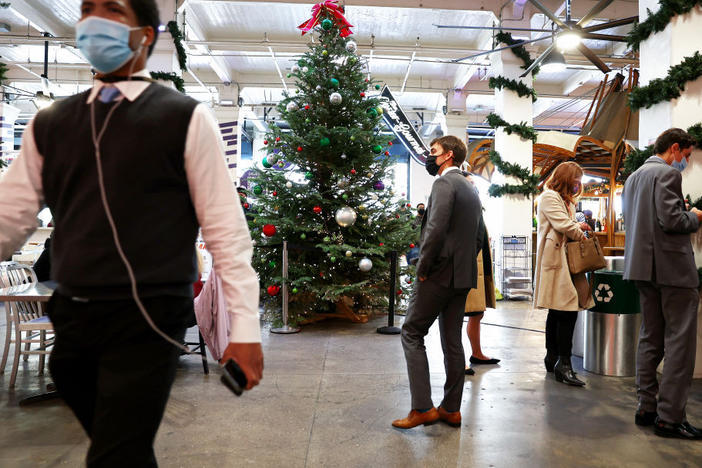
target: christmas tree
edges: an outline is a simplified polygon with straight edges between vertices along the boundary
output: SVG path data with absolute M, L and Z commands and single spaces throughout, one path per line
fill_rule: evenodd
M 328 1 L 313 8 L 313 18 L 302 25 L 303 35 L 308 30 L 318 38 L 287 75 L 295 78 L 298 90 L 285 94 L 278 108 L 286 129 L 272 124 L 264 142 L 266 153 L 261 168 L 253 168 L 244 206 L 248 209 L 249 227 L 255 240 L 254 266 L 259 274 L 263 295 L 276 311 L 280 306 L 280 290 L 283 280 L 280 243 L 285 239 L 289 244 L 289 314 L 292 324 L 314 319 L 328 313 L 343 313 L 354 320 L 363 321 L 374 311 L 387 310 L 390 275 L 389 253 L 396 250 L 401 255 L 413 247 L 418 235 L 408 202 L 386 186 L 391 176 L 390 138 L 380 134 L 382 107 L 379 97 L 380 86 L 364 76 L 364 62 L 356 55 L 357 44 L 347 37 L 352 33 L 341 8 Z M 405 293 L 412 280 L 407 276 L 401 285 L 399 279 L 393 289 L 399 297 Z

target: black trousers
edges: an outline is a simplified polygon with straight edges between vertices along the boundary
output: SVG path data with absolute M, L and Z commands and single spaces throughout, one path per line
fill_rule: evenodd
M 180 350 L 156 334 L 148 325 L 133 300 L 77 302 L 55 292 L 49 303 L 48 313 L 55 329 L 55 342 L 49 364 L 52 377 L 59 393 L 75 414 L 91 440 L 86 462 L 88 467 L 156 467 L 153 442 L 164 412 L 174 378 Z M 164 296 L 143 299 L 146 310 L 160 329 L 180 343 L 183 339 L 187 321 L 193 312 L 193 300 L 186 297 Z
M 546 324 L 546 347 L 548 355 L 553 356 L 563 356 L 570 357 L 571 353 L 574 330 L 578 315 L 578 313 L 573 311 L 562 311 L 549 309 Z

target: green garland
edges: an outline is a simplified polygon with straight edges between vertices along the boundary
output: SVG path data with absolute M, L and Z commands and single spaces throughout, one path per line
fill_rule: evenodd
M 514 46 L 511 49 L 514 54 L 524 62 L 524 64 L 521 68 L 526 70 L 531 66 L 534 61 L 531 57 L 529 53 L 523 45 L 519 45 L 515 46 L 516 44 L 521 44 L 525 41 L 519 40 L 515 40 L 510 33 L 501 31 L 494 37 L 498 43 L 503 43 L 509 46 Z M 531 72 L 533 78 L 540 72 L 540 67 L 536 66 Z
M 185 71 L 187 68 L 187 55 L 183 43 L 184 37 L 177 24 L 176 21 L 169 21 L 167 24 L 167 28 L 171 35 L 173 39 L 177 54 L 178 58 L 179 65 L 181 70 Z
M 665 78 L 652 80 L 647 86 L 639 87 L 632 90 L 629 97 L 629 106 L 635 111 L 641 108 L 649 108 L 658 103 L 672 100 L 680 97 L 681 93 L 685 88 L 686 82 L 693 81 L 702 76 L 702 56 L 698 50 L 693 56 L 684 58 L 681 63 L 670 68 L 668 74 Z
M 702 123 L 697 123 L 687 129 L 687 133 L 691 135 L 697 142 L 697 147 L 701 149 L 702 149 Z
M 642 42 L 649 38 L 652 34 L 663 31 L 674 16 L 685 14 L 692 10 L 696 5 L 702 5 L 702 0 L 659 0 L 660 8 L 654 15 L 648 9 L 649 17 L 643 22 L 635 25 L 631 31 L 627 34 L 627 43 L 634 51 L 638 51 Z
M 3 83 L 7 78 L 6 74 L 8 70 L 8 67 L 6 63 L 0 62 L 0 83 Z
M 8 2 L 0 2 L 0 8 L 6 9 L 10 7 L 12 5 Z M 0 167 L 2 167 L 1 165 Z
M 504 88 L 509 89 L 517 93 L 521 97 L 531 96 L 533 102 L 537 101 L 537 95 L 534 89 L 521 82 L 503 77 L 504 76 L 498 76 L 489 78 L 489 87 L 492 89 L 500 89 Z
M 519 124 L 510 124 L 495 113 L 490 113 L 486 118 L 487 122 L 492 128 L 503 127 L 505 131 L 508 135 L 515 133 L 525 140 L 530 140 L 536 144 L 537 139 L 537 134 L 534 127 L 526 125 L 526 121 Z
M 184 82 L 183 78 L 179 76 L 173 72 L 151 72 L 150 74 L 153 79 L 157 80 L 161 80 L 170 81 L 174 83 L 177 90 L 185 94 Z
M 493 184 L 489 187 L 488 192 L 491 197 L 500 197 L 506 194 L 530 196 L 538 193 L 539 176 L 530 173 L 531 171 L 517 164 L 503 161 L 499 153 L 495 151 L 490 151 L 489 156 L 490 161 L 494 164 L 498 171 L 504 175 L 514 177 L 522 181 L 521 185 L 509 184 L 505 184 L 501 185 Z

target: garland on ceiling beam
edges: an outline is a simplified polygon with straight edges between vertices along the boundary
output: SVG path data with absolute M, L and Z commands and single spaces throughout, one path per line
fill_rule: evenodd
M 179 76 L 173 72 L 151 72 L 150 74 L 153 79 L 158 80 L 170 81 L 173 82 L 177 90 L 185 94 L 184 82 L 183 78 Z
M 649 108 L 654 105 L 661 102 L 666 102 L 679 97 L 684 90 L 687 82 L 693 81 L 702 76 L 702 56 L 698 50 L 693 56 L 687 57 L 679 64 L 669 68 L 668 75 L 664 78 L 656 79 L 651 81 L 648 85 L 636 88 L 632 90 L 629 96 L 629 106 L 635 111 L 641 108 Z
M 489 187 L 488 192 L 491 197 L 500 197 L 504 195 L 517 195 L 530 196 L 538 193 L 538 189 L 539 179 L 538 175 L 531 174 L 530 170 L 516 164 L 503 161 L 499 153 L 495 151 L 490 151 L 489 156 L 490 161 L 493 163 L 499 172 L 506 176 L 513 177 L 518 179 L 523 183 L 518 185 L 514 184 L 505 184 L 501 185 L 493 184 Z
M 524 64 L 521 68 L 527 70 L 534 61 L 531 57 L 529 53 L 523 45 L 516 45 L 521 44 L 525 41 L 519 40 L 515 40 L 510 33 L 501 31 L 494 36 L 498 43 L 503 43 L 509 46 L 514 46 L 511 49 L 514 54 L 524 62 Z M 536 66 L 531 72 L 533 78 L 540 72 L 540 67 Z
M 526 121 L 519 124 L 510 124 L 495 113 L 490 113 L 486 118 L 489 125 L 493 128 L 502 127 L 507 134 L 510 135 L 514 133 L 526 140 L 530 140 L 536 144 L 537 134 L 534 127 L 526 125 Z
M 534 89 L 521 82 L 503 77 L 504 76 L 498 76 L 489 78 L 489 87 L 492 89 L 500 89 L 504 88 L 509 89 L 517 93 L 521 97 L 531 96 L 532 102 L 537 101 L 537 95 Z
M 187 55 L 183 43 L 184 37 L 181 31 L 178 26 L 176 21 L 169 21 L 167 24 L 167 28 L 171 35 L 173 39 L 177 54 L 180 69 L 184 71 L 187 69 Z
M 642 42 L 649 38 L 652 34 L 663 31 L 669 23 L 673 17 L 690 12 L 696 5 L 702 5 L 702 0 L 659 0 L 660 8 L 655 14 L 647 9 L 649 16 L 645 21 L 634 25 L 633 29 L 627 34 L 627 43 L 634 51 L 638 51 Z

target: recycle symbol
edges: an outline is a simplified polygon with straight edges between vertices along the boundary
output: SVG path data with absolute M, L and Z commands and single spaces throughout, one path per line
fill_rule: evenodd
M 603 302 L 608 303 L 612 300 L 614 295 L 609 284 L 604 283 L 600 283 L 597 287 L 595 294 L 595 299 L 599 302 Z

